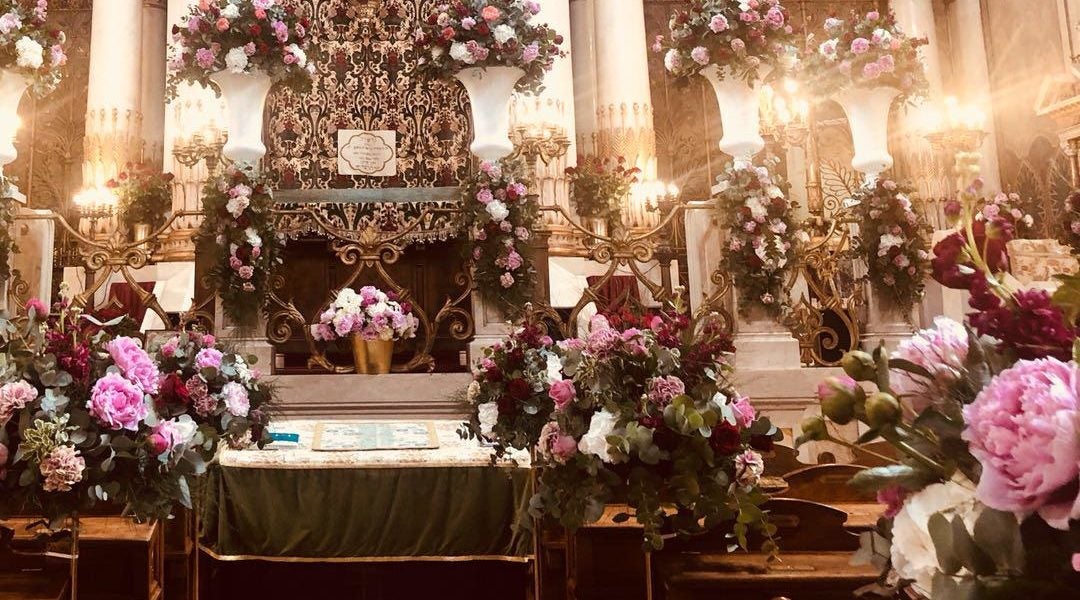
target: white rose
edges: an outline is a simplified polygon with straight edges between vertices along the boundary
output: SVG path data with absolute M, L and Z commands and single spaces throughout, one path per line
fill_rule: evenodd
M 549 384 L 562 380 L 562 363 L 558 356 L 554 354 L 548 354 L 546 362 L 546 366 L 547 380 Z
M 759 197 L 755 196 L 749 196 L 744 202 L 745 206 L 750 209 L 752 218 L 756 220 L 760 218 L 766 218 L 768 215 L 768 209 L 761 201 Z
M 21 67 L 36 69 L 42 66 L 43 62 L 43 47 L 39 43 L 28 37 L 23 36 L 15 44 L 17 55 L 16 64 Z
M 235 218 L 239 218 L 250 203 L 250 198 L 246 196 L 236 196 L 229 199 L 226 204 L 226 210 Z
M 230 20 L 237 19 L 240 15 L 239 8 L 237 5 L 230 3 L 225 6 L 221 11 L 220 16 Z
M 306 66 L 307 62 L 306 54 L 297 44 L 293 43 L 285 47 L 286 51 L 296 57 L 298 66 L 302 68 Z
M 605 408 L 599 412 L 593 414 L 590 422 L 589 429 L 578 443 L 578 450 L 585 454 L 593 454 L 606 463 L 615 462 L 609 452 L 609 445 L 606 438 L 614 432 L 617 417 Z
M 961 477 L 956 481 L 931 485 L 906 500 L 902 509 L 896 516 L 893 523 L 891 553 L 892 565 L 902 578 L 914 581 L 924 594 L 928 594 L 932 587 L 932 582 L 939 565 L 934 545 L 928 529 L 928 521 L 934 514 L 944 512 L 950 520 L 956 515 L 961 515 L 970 532 L 981 510 L 974 497 L 974 485 Z
M 507 218 L 509 214 L 509 210 L 503 202 L 495 200 L 486 205 L 486 210 L 495 222 L 500 222 Z
M 479 382 L 473 379 L 470 383 L 467 389 L 466 394 L 467 401 L 471 404 L 475 403 L 476 399 L 478 398 L 481 391 L 481 387 Z
M 198 431 L 198 425 L 194 422 L 190 416 L 185 414 L 173 420 L 178 439 L 174 445 L 186 447 L 194 440 Z
M 451 44 L 450 55 L 451 59 L 457 62 L 463 62 L 467 64 L 472 64 L 474 60 L 473 56 L 468 50 L 465 44 L 459 42 L 455 42 Z
M 498 43 L 503 44 L 517 36 L 514 30 L 511 26 L 504 24 L 495 27 L 492 31 L 494 38 Z
M 835 61 L 837 58 L 837 49 L 838 41 L 835 39 L 830 39 L 819 45 L 819 53 L 831 61 Z
M 477 406 L 478 418 L 481 428 L 481 434 L 485 437 L 490 438 L 493 434 L 493 429 L 497 422 L 498 416 L 498 405 L 494 402 L 487 402 Z
M 904 242 L 904 238 L 900 236 L 887 233 L 881 236 L 880 239 L 878 255 L 881 256 L 885 256 L 891 248 L 901 246 Z
M 260 247 L 263 245 L 263 241 L 254 228 L 249 227 L 245 230 L 245 234 L 247 242 L 254 247 Z
M 232 73 L 243 73 L 248 65 L 248 57 L 243 48 L 244 47 L 236 47 L 229 50 L 225 57 L 225 62 L 227 70 Z

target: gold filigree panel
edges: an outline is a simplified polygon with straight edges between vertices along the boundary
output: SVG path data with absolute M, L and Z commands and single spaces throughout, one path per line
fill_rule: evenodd
M 297 7 L 311 19 L 313 39 L 318 41 L 310 52 L 317 67 L 310 91 L 275 90 L 268 103 L 268 150 L 267 159 L 281 189 L 424 187 L 455 185 L 469 163 L 468 145 L 472 136 L 468 113 L 468 96 L 457 82 L 434 81 L 417 74 L 418 56 L 411 39 L 419 21 L 431 11 L 437 0 L 384 0 L 375 3 L 352 0 L 296 0 Z M 346 176 L 337 174 L 336 146 L 338 129 L 389 130 L 397 132 L 397 175 L 389 177 Z

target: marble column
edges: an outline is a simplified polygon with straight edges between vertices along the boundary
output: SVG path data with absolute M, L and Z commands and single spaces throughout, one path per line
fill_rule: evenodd
M 572 65 L 575 112 L 575 126 L 579 153 L 596 154 L 595 142 L 597 113 L 596 34 L 594 16 L 594 0 L 570 0 L 571 33 L 573 44 L 570 56 Z
M 989 117 L 984 127 L 988 134 L 981 148 L 981 176 L 987 189 L 993 193 L 1001 189 L 1001 185 L 995 129 L 992 108 L 992 93 L 982 11 L 980 0 L 954 0 L 950 6 L 952 71 L 954 75 L 953 86 L 961 103 L 974 104 L 984 107 Z
M 143 143 L 141 135 L 142 127 L 141 96 L 143 83 L 141 73 L 143 9 L 143 0 L 110 0 L 110 2 L 93 2 L 85 137 L 84 144 L 83 183 L 86 187 L 100 186 L 123 169 L 126 163 L 140 160 Z
M 164 145 L 166 105 L 165 99 L 166 77 L 166 61 L 169 36 L 166 4 L 165 0 L 145 0 L 142 13 L 141 112 L 143 116 L 142 135 L 144 142 L 143 161 L 161 168 L 164 163 Z

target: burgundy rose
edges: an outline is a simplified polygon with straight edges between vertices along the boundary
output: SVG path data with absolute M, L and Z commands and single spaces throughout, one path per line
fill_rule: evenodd
M 712 432 L 709 443 L 716 454 L 725 455 L 731 455 L 741 446 L 741 434 L 738 428 L 734 425 L 723 419 L 721 422 L 714 426 Z
M 174 372 L 165 376 L 162 380 L 160 386 L 160 393 L 156 401 L 156 405 L 160 411 L 167 411 L 172 408 L 182 409 L 178 412 L 183 412 L 190 405 L 191 399 L 190 393 L 187 386 L 178 374 Z
M 518 401 L 523 401 L 529 398 L 532 394 L 532 390 L 528 383 L 523 378 L 516 378 L 507 383 L 507 392 L 512 398 Z
M 503 380 L 503 375 L 501 369 L 497 365 L 493 365 L 486 370 L 486 374 L 488 382 L 499 382 Z

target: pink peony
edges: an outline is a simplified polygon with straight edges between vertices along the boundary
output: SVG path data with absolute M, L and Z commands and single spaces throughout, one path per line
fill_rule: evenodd
M 1080 468 L 1080 375 L 1075 363 L 1046 358 L 1034 360 L 1022 360 L 996 376 L 963 411 L 967 427 L 961 435 L 983 467 L 976 493 L 977 498 L 991 508 L 1018 513 L 1021 518 L 1036 510 L 1051 527 L 1068 530 L 1070 518 L 1080 517 L 1080 498 L 1075 487 Z
M 710 30 L 715 33 L 720 33 L 728 29 L 729 23 L 726 17 L 721 14 L 716 14 L 711 17 L 709 25 Z
M 750 427 L 753 423 L 756 417 L 756 411 L 748 397 L 743 396 L 737 399 L 731 406 L 739 425 L 744 428 Z
M 553 460 L 559 464 L 565 464 L 577 451 L 577 442 L 573 437 L 563 434 L 557 422 L 551 421 L 543 425 L 538 442 L 538 451 L 542 457 Z
M 158 456 L 169 453 L 180 442 L 182 437 L 176 427 L 175 421 L 160 421 L 154 428 L 148 439 L 153 455 Z
M 703 46 L 697 46 L 691 50 L 690 56 L 693 61 L 700 65 L 707 65 L 710 60 L 710 55 L 708 49 Z
M 490 204 L 493 200 L 493 195 L 490 189 L 485 187 L 480 190 L 476 195 L 477 201 L 485 205 Z
M 901 401 L 909 418 L 921 412 L 936 400 L 948 394 L 950 387 L 959 381 L 964 373 L 968 347 L 968 334 L 963 325 L 946 317 L 935 317 L 933 328 L 921 330 L 912 337 L 902 341 L 892 354 L 893 358 L 906 360 L 927 370 L 932 376 L 931 380 L 896 369 L 891 371 L 890 384 Z
M 866 79 L 875 79 L 879 77 L 882 73 L 882 69 L 877 62 L 872 62 L 866 64 L 863 68 L 863 77 Z
M 859 37 L 852 40 L 850 48 L 851 52 L 855 54 L 862 54 L 866 52 L 870 49 L 870 43 L 867 39 Z
M 123 429 L 137 432 L 139 424 L 147 415 L 147 406 L 144 400 L 144 394 L 139 388 L 116 372 L 110 372 L 97 381 L 93 387 L 90 399 L 87 404 L 88 411 L 103 426 L 118 430 Z
M 533 42 L 522 49 L 522 61 L 527 64 L 538 58 L 539 54 L 539 46 L 537 42 Z
M 9 421 L 15 412 L 22 409 L 38 398 L 38 391 L 34 386 L 23 380 L 7 383 L 0 387 L 0 427 Z
M 129 337 L 118 337 L 105 344 L 105 348 L 109 353 L 116 365 L 127 379 L 136 384 L 146 393 L 152 395 L 158 393 L 160 380 L 160 373 L 156 364 L 142 348 L 139 341 Z
M 199 48 L 195 54 L 196 62 L 201 68 L 208 69 L 212 67 L 215 61 L 215 54 L 210 48 Z
M 649 401 L 656 406 L 663 407 L 668 405 L 674 397 L 681 395 L 685 393 L 685 386 L 682 380 L 675 376 L 669 376 L 655 377 L 647 381 L 648 395 Z
M 549 396 L 554 402 L 557 410 L 565 410 L 576 398 L 576 390 L 571 380 L 560 380 L 551 384 L 549 392 Z
M 207 347 L 202 349 L 196 354 L 195 361 L 196 368 L 200 369 L 209 368 L 220 368 L 223 356 L 222 352 L 214 348 Z
M 73 486 L 82 480 L 85 469 L 85 461 L 74 447 L 66 445 L 55 447 L 39 465 L 39 471 L 44 478 L 43 489 L 47 492 L 66 492 L 71 490 Z

